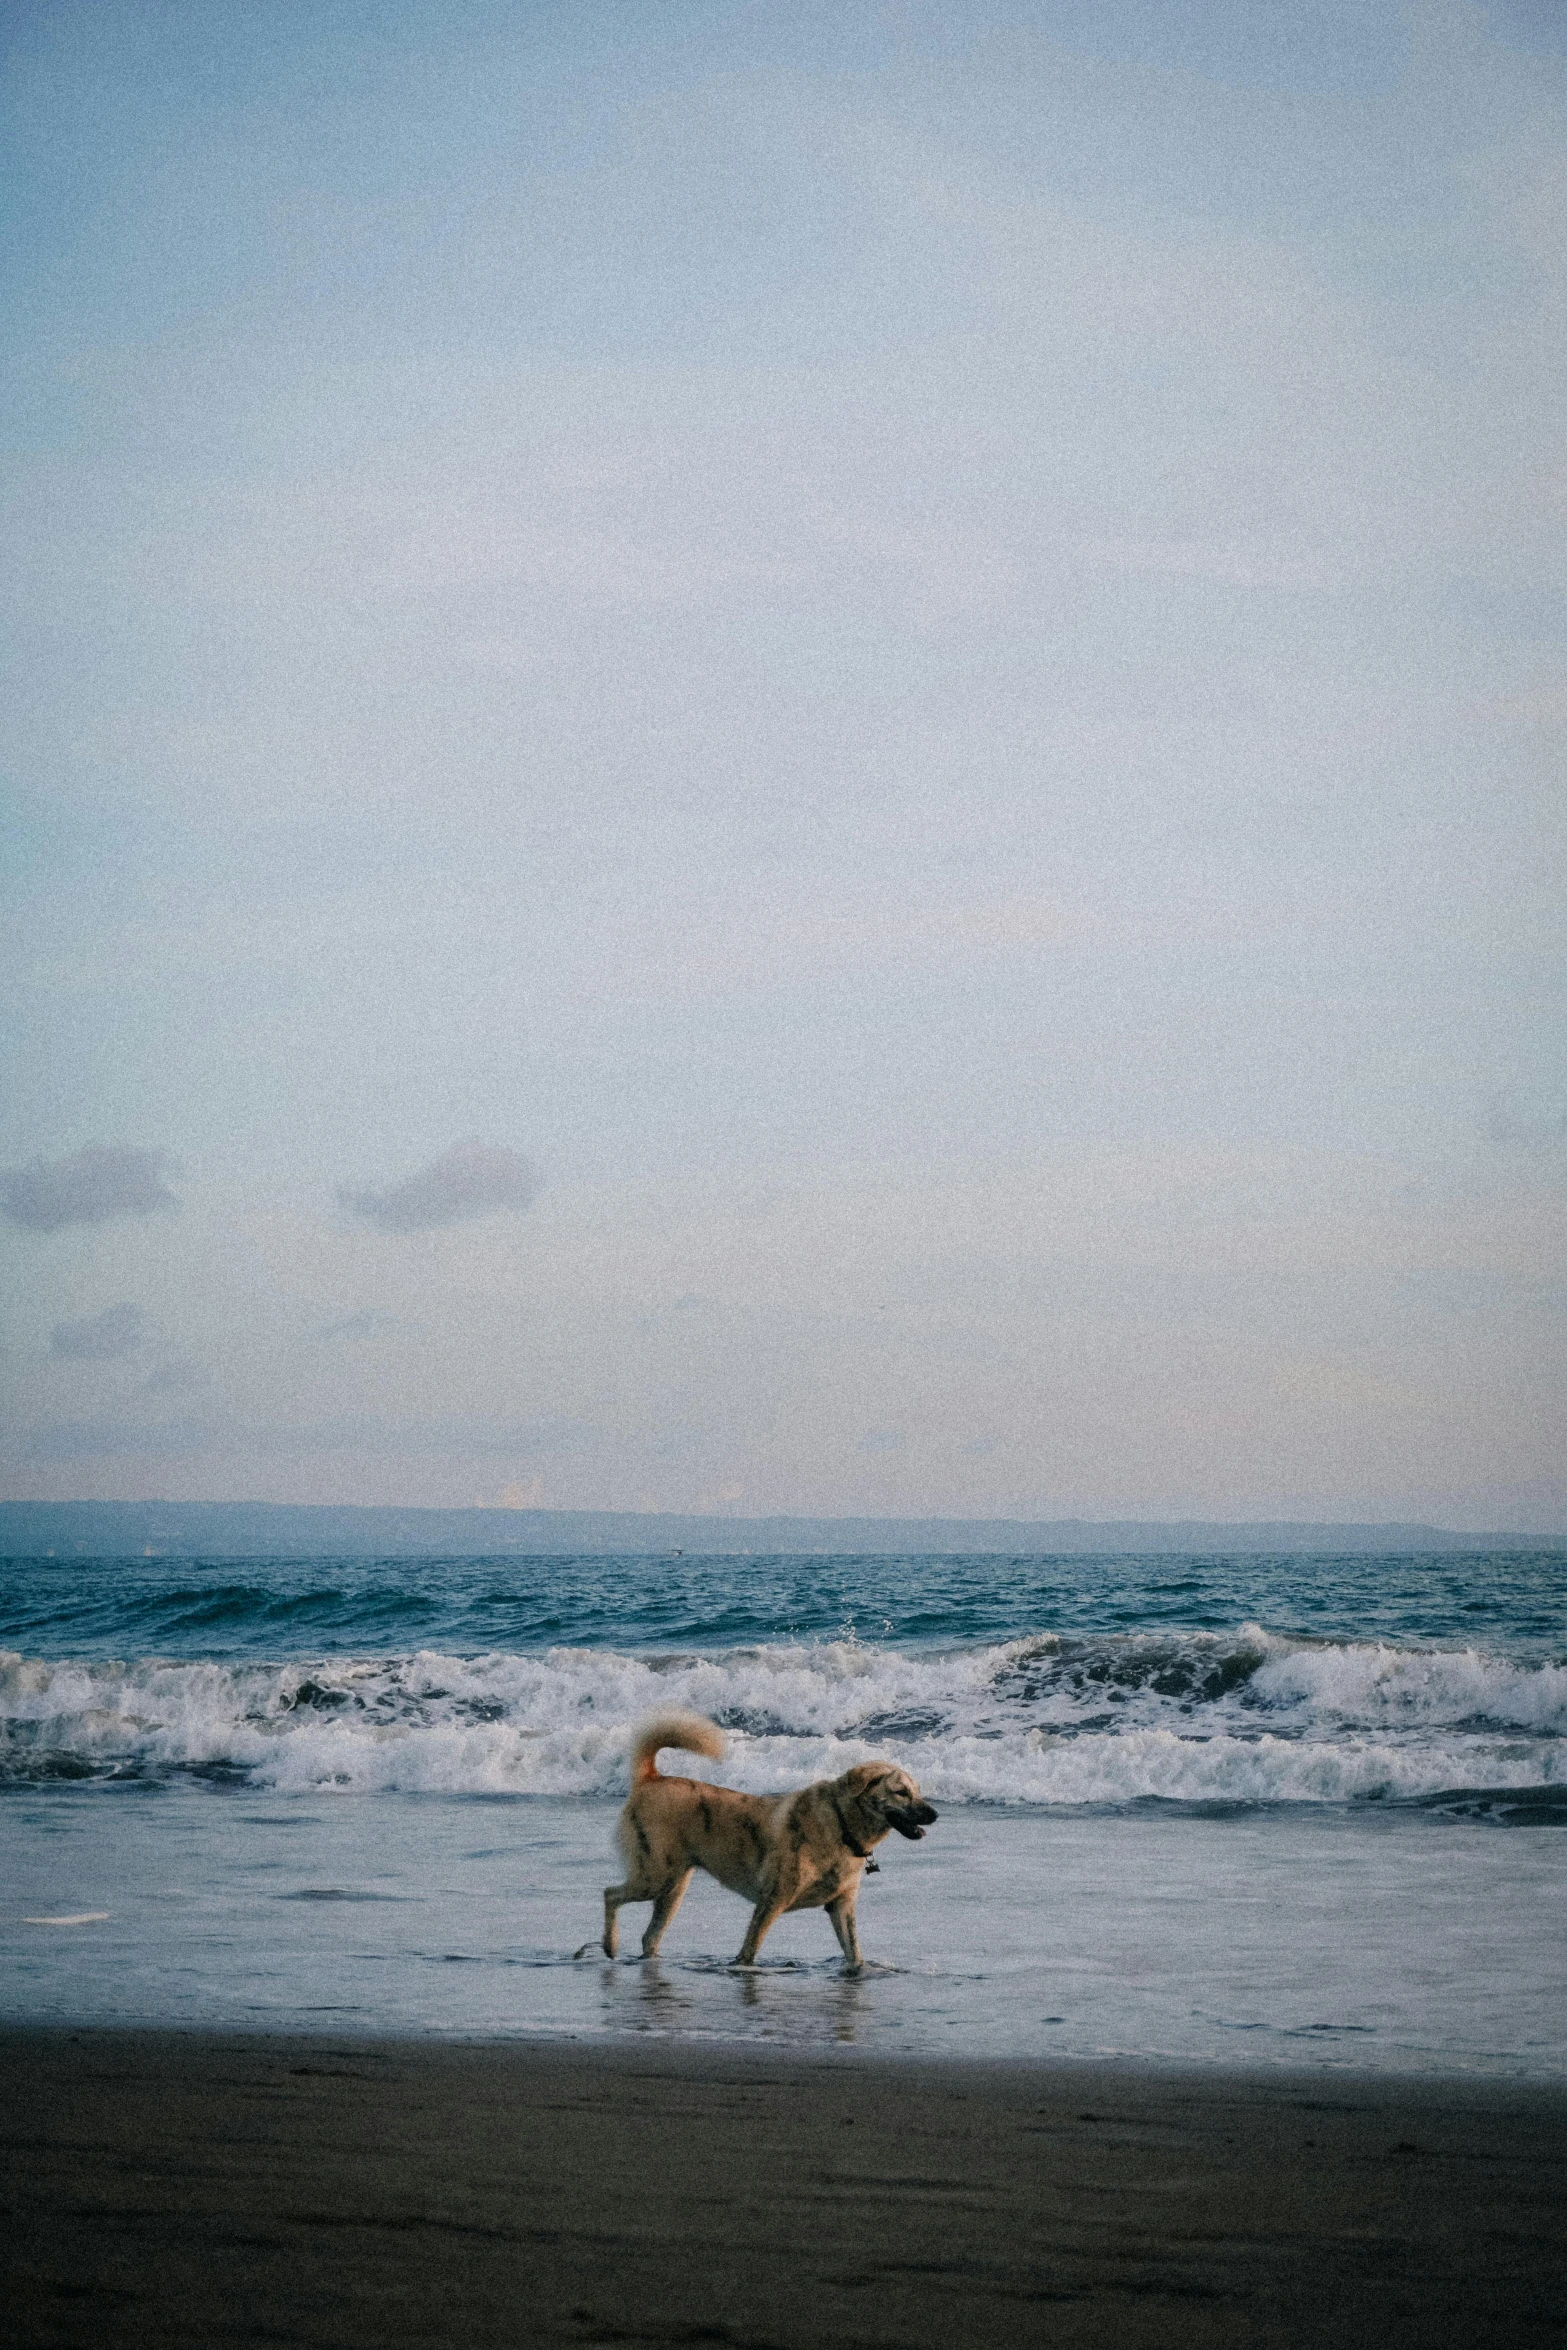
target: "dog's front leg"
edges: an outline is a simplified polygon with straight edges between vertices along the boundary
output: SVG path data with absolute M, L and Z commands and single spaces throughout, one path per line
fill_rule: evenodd
M 841 1895 L 827 1905 L 827 1911 L 849 1972 L 858 1974 L 864 1966 L 857 1930 L 856 1905 L 857 1888 Z
M 788 1907 L 788 1901 L 775 1890 L 764 1895 L 758 1902 L 753 1914 L 741 1949 L 732 1963 L 735 1967 L 749 1968 L 755 1965 L 760 1944 L 772 1926 Z

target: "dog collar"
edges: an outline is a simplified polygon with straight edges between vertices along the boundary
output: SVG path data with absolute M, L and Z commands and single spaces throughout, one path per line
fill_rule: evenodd
M 860 1844 L 850 1831 L 838 1800 L 835 1795 L 832 1799 L 835 1813 L 839 1821 L 840 1828 L 844 1841 L 855 1856 L 863 1860 L 869 1860 L 871 1856 L 871 1848 Z

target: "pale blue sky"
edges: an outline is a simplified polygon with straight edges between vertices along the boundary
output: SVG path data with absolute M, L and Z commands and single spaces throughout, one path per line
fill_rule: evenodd
M 1478 1527 L 1567 1525 L 1567 1071 L 1562 1014 L 1562 746 L 1567 717 L 1567 39 L 1553 5 L 1052 5 L 19 6 L 5 30 L 5 959 L 4 1198 L 6 1491 L 995 1514 L 1425 1516 Z

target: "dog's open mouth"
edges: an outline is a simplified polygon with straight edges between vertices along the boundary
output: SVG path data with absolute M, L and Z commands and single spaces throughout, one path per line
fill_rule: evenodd
M 922 1840 L 926 1826 L 934 1822 L 938 1815 L 932 1806 L 923 1803 L 888 1811 L 885 1816 L 896 1831 L 909 1840 Z

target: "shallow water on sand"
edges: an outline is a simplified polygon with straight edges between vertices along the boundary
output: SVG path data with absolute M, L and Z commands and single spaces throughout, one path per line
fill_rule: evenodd
M 744 1905 L 699 1876 L 656 1965 L 569 1956 L 596 1925 L 617 1807 L 605 1801 L 390 1793 L 283 1801 L 260 1790 L 186 1782 L 14 1792 L 0 1812 L 3 2020 L 597 2038 L 639 2034 L 921 2055 L 1205 2062 L 1558 2079 L 1567 2077 L 1567 1837 L 1556 1827 L 1344 1805 L 1233 1810 L 953 1808 L 918 1848 L 892 1844 L 861 1896 L 867 1974 L 845 1979 L 822 1916 L 783 1920 L 753 1976 L 727 1968 L 744 1926 Z M 634 1954 L 646 1911 L 624 1913 L 625 1945 Z
M 1567 2074 L 1567 1557 L 1561 1551 L 1407 1556 L 805 1559 L 43 1559 L 0 1561 L 0 2019 L 463 2034 L 664 2035 L 928 2054 L 1328 2066 L 1560 2079 Z M 655 1968 L 569 1957 L 595 1930 L 635 1724 L 674 1705 L 710 1714 L 730 1738 L 717 1777 L 752 1791 L 797 1786 L 875 1755 L 909 1767 L 942 1814 L 918 1846 L 891 1840 L 860 1904 L 870 1971 L 848 1982 L 821 1916 L 784 1920 L 753 1977 L 729 1972 L 745 1910 L 699 1878 Z

